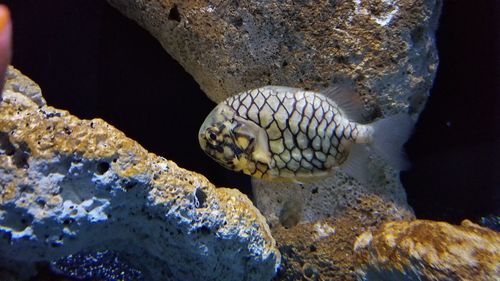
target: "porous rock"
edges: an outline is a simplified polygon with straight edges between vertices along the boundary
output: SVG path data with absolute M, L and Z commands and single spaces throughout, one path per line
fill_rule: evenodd
M 232 1 L 197 0 L 193 1 L 157 0 L 107 0 L 110 4 L 148 30 L 162 45 L 193 77 L 212 100 L 219 102 L 242 91 L 267 85 L 280 85 L 320 91 L 334 82 L 353 82 L 356 91 L 364 102 L 364 117 L 366 122 L 399 113 L 410 114 L 415 121 L 425 105 L 437 68 L 438 60 L 434 36 L 442 4 L 442 0 L 294 1 L 258 1 L 254 0 Z M 253 180 L 253 195 L 255 203 L 275 229 L 271 229 L 281 247 L 297 245 L 300 241 L 283 240 L 276 230 L 288 228 L 292 235 L 301 229 L 301 224 L 307 225 L 355 216 L 362 218 L 375 211 L 379 217 L 373 225 L 363 219 L 352 221 L 352 227 L 358 229 L 376 225 L 388 220 L 413 218 L 412 210 L 406 202 L 406 194 L 400 182 L 398 173 L 373 154 L 368 160 L 368 183 L 361 184 L 340 171 L 326 180 L 302 185 Z M 300 271 L 300 267 L 291 268 L 287 265 L 299 265 L 305 257 L 285 254 L 282 271 Z M 324 243 L 324 252 L 333 251 L 338 245 Z M 349 242 L 352 246 L 357 235 L 352 231 Z M 317 270 L 330 269 L 316 264 Z M 331 276 L 326 271 L 320 276 Z
M 396 177 L 388 168 L 386 173 L 380 171 L 381 167 L 372 164 L 371 173 L 380 172 L 379 177 L 373 179 L 374 184 L 364 185 L 347 176 L 338 173 L 333 176 L 317 182 L 300 184 L 286 183 L 269 183 L 259 180 L 253 180 L 254 201 L 271 225 L 273 235 L 277 242 L 283 257 L 282 265 L 277 280 L 333 280 L 352 281 L 357 280 L 353 271 L 354 259 L 352 248 L 358 234 L 366 230 L 381 224 L 386 221 L 414 219 L 413 211 L 407 204 L 405 194 Z M 311 233 L 326 226 L 336 231 L 323 238 L 315 240 Z M 302 267 L 305 263 L 316 272 L 312 275 Z M 309 251 L 309 246 L 314 244 L 314 251 Z
M 264 218 L 245 195 L 234 189 L 216 188 L 203 176 L 180 168 L 175 163 L 148 152 L 137 143 L 101 119 L 81 120 L 64 111 L 44 105 L 41 98 L 32 99 L 34 95 L 26 95 L 21 89 L 34 89 L 31 82 L 18 76 L 20 72 L 11 72 L 8 77 L 17 75 L 18 79 L 7 81 L 28 81 L 25 86 L 7 85 L 0 106 L 0 267 L 16 272 L 24 278 L 32 274 L 35 263 L 52 261 L 83 250 L 90 252 L 110 250 L 121 254 L 143 273 L 146 280 L 269 280 L 274 274 L 281 259 Z
M 370 198 L 360 198 L 359 205 L 367 204 L 373 206 L 378 205 L 378 209 L 375 209 L 371 212 L 362 212 L 356 207 L 346 209 L 341 216 L 322 219 L 312 222 L 304 222 L 287 228 L 281 225 L 273 226 L 273 233 L 282 256 L 282 265 L 277 277 L 273 280 L 289 281 L 302 280 L 328 280 L 351 281 L 357 280 L 354 268 L 355 264 L 353 248 L 356 236 L 387 219 L 400 220 L 399 214 L 392 215 L 379 211 L 384 209 L 384 202 L 377 197 Z
M 33 81 L 27 77 L 23 75 L 20 71 L 14 68 L 13 66 L 9 65 L 6 74 L 6 80 L 3 91 L 9 90 L 14 92 L 18 92 L 28 97 L 40 107 L 46 105 L 46 101 L 43 97 L 42 92 L 39 86 Z
M 366 232 L 359 236 L 355 244 L 355 251 L 358 262 L 356 270 L 360 280 L 373 281 L 377 280 L 384 281 L 428 280 L 439 281 L 451 280 L 466 281 L 487 281 L 500 280 L 500 233 L 481 227 L 465 219 L 459 227 L 443 222 L 437 222 L 422 220 L 418 220 L 410 222 L 401 221 L 386 223 L 376 230 Z
M 375 213 L 385 219 L 379 221 L 389 220 L 414 219 L 413 211 L 406 201 L 406 195 L 399 182 L 399 177 L 390 168 L 385 174 L 382 167 L 377 167 L 375 163 L 371 163 L 369 171 L 374 175 L 379 172 L 379 177 L 373 177 L 371 184 L 361 184 L 349 176 L 339 173 L 321 180 L 305 183 L 274 182 L 270 183 L 263 180 L 252 179 L 252 183 L 255 203 L 262 213 L 272 225 L 279 225 L 290 227 L 302 222 L 311 222 L 344 216 L 346 210 L 353 210 L 360 213 L 360 218 L 366 213 Z M 361 220 L 362 225 L 369 225 Z
M 330 84 L 332 79 L 341 74 L 355 79 L 358 91 L 367 101 L 376 101 L 376 105 L 385 113 L 408 111 L 408 104 L 412 103 L 413 110 L 419 111 L 428 94 L 437 66 L 437 54 L 434 42 L 434 33 L 441 4 L 441 0 L 433 0 L 303 1 L 259 1 L 255 0 L 229 1 L 198 0 L 192 1 L 158 0 L 107 0 L 110 4 L 148 30 L 162 45 L 194 78 L 211 99 L 217 102 L 242 91 L 271 84 L 312 89 L 321 89 Z

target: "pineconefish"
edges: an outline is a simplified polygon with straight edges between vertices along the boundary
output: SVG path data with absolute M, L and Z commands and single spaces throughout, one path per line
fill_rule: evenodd
M 366 181 L 366 170 L 363 170 L 370 151 L 374 151 L 395 168 L 401 170 L 407 166 L 401 147 L 410 135 L 413 123 L 408 115 L 401 114 L 382 119 L 370 124 L 362 124 L 357 122 L 360 118 L 362 110 L 362 103 L 355 93 L 344 87 L 332 87 L 323 93 L 302 90 L 295 88 L 276 86 L 266 86 L 233 96 L 220 103 L 207 117 L 199 130 L 199 142 L 202 149 L 212 158 L 226 168 L 260 178 L 302 182 L 324 177 L 339 167 L 359 180 Z

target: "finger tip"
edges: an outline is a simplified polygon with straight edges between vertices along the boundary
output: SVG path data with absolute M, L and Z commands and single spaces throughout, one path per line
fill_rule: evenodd
M 11 19 L 10 18 L 10 11 L 6 5 L 0 5 L 0 32 L 5 30 L 4 29 L 10 24 Z
M 0 95 L 4 85 L 7 68 L 10 63 L 12 50 L 11 51 L 12 40 L 11 36 L 12 31 L 12 27 L 10 13 L 8 7 L 4 5 L 0 5 Z

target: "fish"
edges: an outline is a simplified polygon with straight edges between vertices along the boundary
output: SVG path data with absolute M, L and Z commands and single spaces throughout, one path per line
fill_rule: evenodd
M 275 181 L 309 182 L 328 177 L 339 168 L 363 183 L 367 181 L 367 159 L 372 154 L 376 154 L 398 171 L 409 167 L 402 148 L 412 131 L 413 122 L 409 115 L 401 113 L 366 124 L 362 123 L 363 102 L 353 89 L 344 85 L 334 85 L 320 92 L 282 86 L 267 86 L 242 92 L 228 98 L 216 106 L 209 114 L 201 126 L 198 135 L 199 143 L 203 151 L 215 161 L 228 169 L 262 179 Z

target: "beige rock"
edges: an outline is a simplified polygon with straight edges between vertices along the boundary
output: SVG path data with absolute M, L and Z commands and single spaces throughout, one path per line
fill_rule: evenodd
M 211 99 L 218 102 L 241 91 L 270 84 L 319 90 L 331 84 L 332 79 L 351 78 L 366 105 L 364 114 L 368 122 L 374 118 L 404 112 L 417 116 L 423 108 L 436 71 L 438 61 L 434 41 L 434 34 L 441 5 L 441 0 L 419 1 L 406 0 L 332 1 L 210 1 L 107 0 L 110 4 L 148 30 L 162 45 L 194 78 Z M 368 159 L 370 185 L 361 185 L 339 171 L 335 177 L 327 181 L 301 186 L 253 181 L 254 197 L 257 206 L 274 225 L 279 221 L 283 209 L 293 206 L 291 222 L 309 222 L 338 215 L 344 206 L 356 200 L 352 195 L 346 200 L 338 195 L 356 191 L 359 196 L 378 196 L 388 204 L 388 211 L 397 211 L 402 218 L 413 211 L 406 203 L 406 195 L 401 185 L 398 172 L 391 169 L 375 156 Z
M 107 0 L 110 4 L 148 30 L 162 45 L 193 77 L 212 100 L 218 102 L 241 91 L 272 84 L 311 89 L 321 89 L 330 84 L 333 78 L 342 75 L 355 79 L 358 91 L 365 99 L 368 105 L 381 110 L 386 114 L 405 111 L 420 112 L 428 94 L 437 66 L 437 54 L 433 39 L 441 4 L 440 0 L 420 1 L 407 0 L 331 1 L 257 1 L 253 0 L 233 1 L 217 1 L 203 0 L 187 1 L 161 0 Z
M 353 81 L 357 92 L 365 103 L 364 117 L 368 123 L 376 118 L 399 113 L 408 113 L 416 120 L 424 106 L 437 69 L 438 61 L 434 38 L 442 0 L 416 1 L 412 0 L 322 1 L 265 1 L 245 0 L 239 1 L 107 0 L 110 4 L 148 30 L 162 45 L 193 77 L 212 100 L 219 102 L 241 91 L 268 85 L 278 85 L 320 90 L 346 78 Z M 297 247 L 307 247 L 305 239 L 291 239 L 308 235 L 297 235 L 316 223 L 345 224 L 353 217 L 362 218 L 350 221 L 352 229 L 366 229 L 388 220 L 413 219 L 412 211 L 406 202 L 406 195 L 399 179 L 399 174 L 375 156 L 368 160 L 370 184 L 362 184 L 357 182 L 340 171 L 333 177 L 326 180 L 302 185 L 253 180 L 253 194 L 255 203 L 273 227 L 273 232 L 282 250 Z M 322 277 L 335 280 L 354 280 L 352 273 L 342 277 L 334 274 L 335 267 L 322 266 L 323 261 L 308 259 L 305 250 L 284 255 L 281 278 L 295 281 L 305 261 Z M 353 259 L 352 253 L 334 243 L 322 248 L 325 253 L 339 250 L 348 259 Z M 345 231 L 346 245 L 352 245 L 358 233 Z M 374 215 L 378 220 L 364 219 Z
M 338 173 L 333 177 L 318 182 L 299 185 L 287 183 L 269 183 L 253 180 L 254 202 L 272 225 L 271 230 L 277 242 L 283 257 L 283 261 L 278 280 L 332 280 L 351 281 L 356 280 L 353 270 L 354 258 L 352 247 L 358 235 L 371 227 L 375 227 L 386 221 L 397 220 L 409 220 L 414 219 L 413 210 L 407 205 L 405 193 L 392 173 L 388 172 L 377 178 L 378 184 L 364 186 L 350 178 Z M 319 243 L 313 242 L 321 235 L 328 236 Z M 314 251 L 309 250 L 309 245 L 314 245 Z M 304 263 L 308 265 L 307 270 L 303 267 Z M 336 229 L 332 234 L 330 228 Z M 380 167 L 371 171 L 377 172 Z
M 437 222 L 422 220 L 418 220 L 410 222 L 403 221 L 386 223 L 375 231 L 368 231 L 359 236 L 354 247 L 358 261 L 356 269 L 359 279 L 368 281 L 379 280 L 383 281 L 400 280 L 432 280 L 489 281 L 500 280 L 500 233 L 476 225 L 465 219 L 459 227 L 443 222 Z
M 136 142 L 128 138 L 121 132 L 101 119 L 81 120 L 66 111 L 44 105 L 42 96 L 28 93 L 39 92 L 33 82 L 11 69 L 0 107 L 0 234 L 0 267 L 10 269 L 25 277 L 32 273 L 35 262 L 50 261 L 83 250 L 107 249 L 126 254 L 135 266 L 143 271 L 147 280 L 250 280 L 270 280 L 279 265 L 280 255 L 264 218 L 245 195 L 234 189 L 216 188 L 202 175 L 182 169 L 172 162 L 148 152 Z

